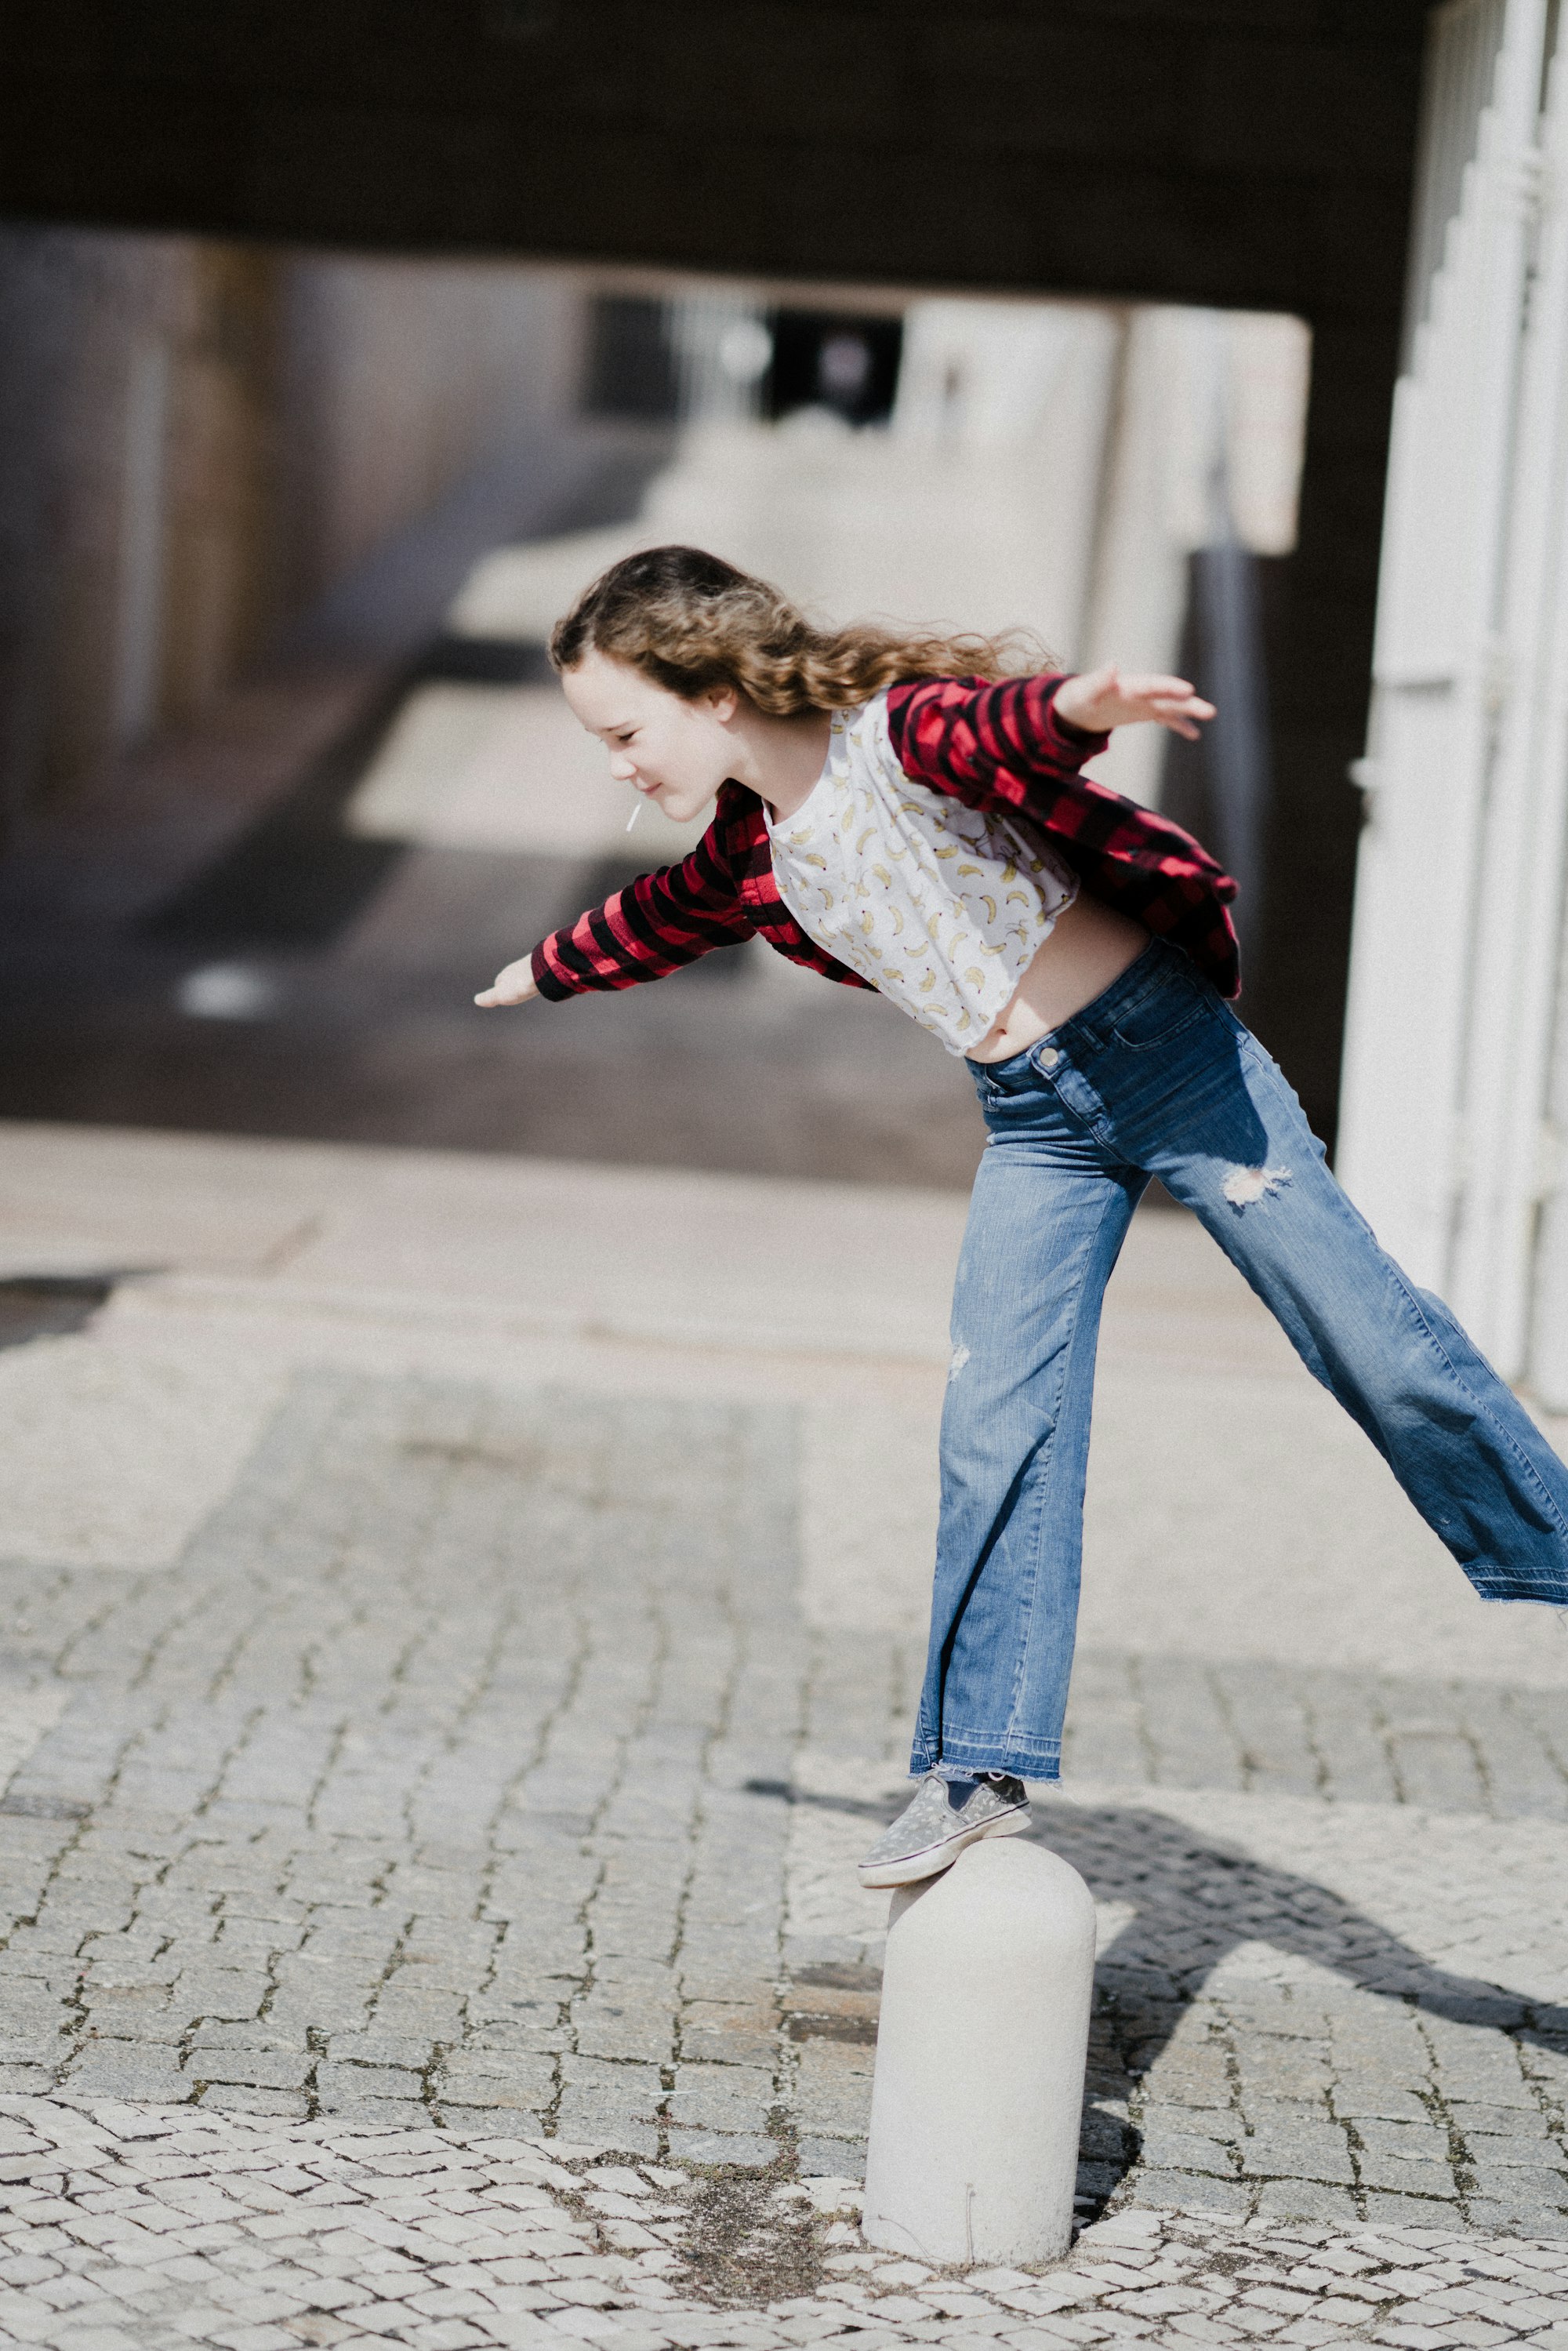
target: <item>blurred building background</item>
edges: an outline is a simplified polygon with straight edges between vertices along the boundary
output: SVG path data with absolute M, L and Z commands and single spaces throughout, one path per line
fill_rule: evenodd
M 920 1181 L 966 1182 L 980 1135 L 965 1075 L 890 1009 L 811 982 L 758 946 L 631 998 L 486 1019 L 471 1008 L 473 988 L 548 927 L 690 841 L 653 810 L 629 843 L 630 799 L 566 711 L 542 653 L 551 622 L 601 567 L 637 543 L 691 539 L 768 575 L 820 612 L 1031 631 L 1046 661 L 1193 667 L 1225 711 L 1201 751 L 1175 758 L 1155 729 L 1123 736 L 1100 765 L 1104 780 L 1193 823 L 1241 876 L 1249 925 L 1264 901 L 1269 769 L 1266 608 L 1294 541 L 1311 344 L 1299 319 L 1146 305 L 926 298 L 674 279 L 653 284 L 517 265 L 325 256 L 200 240 L 12 229 L 0 243 L 0 299 L 8 313 L 0 475 L 4 530 L 6 987 L 0 1008 L 0 1075 L 13 1113 L 462 1144 Z
M 635 837 L 552 698 L 539 652 L 547 622 L 599 561 L 638 540 L 680 533 L 767 569 L 824 611 L 1030 625 L 1063 661 L 1176 662 L 1224 706 L 1200 752 L 1128 737 L 1103 772 L 1207 837 L 1240 878 L 1249 1016 L 1284 1062 L 1355 1195 L 1417 1278 L 1448 1293 L 1507 1372 L 1568 1405 L 1568 965 L 1562 946 L 1568 730 L 1563 647 L 1568 250 L 1560 11 L 1548 0 L 1380 0 L 1286 11 L 1245 0 L 1076 0 L 1046 12 L 981 0 L 965 19 L 868 0 L 834 20 L 798 0 L 771 13 L 527 0 L 388 15 L 371 55 L 357 11 L 281 0 L 267 22 L 68 0 L 10 24 L 0 106 L 0 771 L 1 1089 L 14 1112 L 960 1182 L 978 1139 L 962 1076 L 884 1006 L 808 987 L 776 958 L 737 953 L 632 998 L 501 1024 L 466 1011 L 473 979 L 675 840 L 650 815 Z
M 417 636 L 472 553 L 451 507 L 455 490 L 485 513 L 468 525 L 479 536 L 536 519 L 574 478 L 569 421 L 576 410 L 581 304 L 569 286 L 512 268 L 320 258 L 191 238 L 116 236 L 12 227 L 0 235 L 0 608 L 4 617 L 4 799 L 10 824 L 80 785 L 104 758 L 206 708 L 237 676 L 277 651 L 303 615 L 337 643 L 378 652 Z M 403 594 L 375 560 L 417 528 L 423 536 L 403 565 Z M 330 600 L 349 577 L 357 584 L 353 610 Z

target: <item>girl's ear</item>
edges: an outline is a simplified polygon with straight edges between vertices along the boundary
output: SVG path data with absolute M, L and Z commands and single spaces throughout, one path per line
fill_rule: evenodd
M 706 698 L 715 717 L 722 724 L 728 724 L 737 713 L 739 698 L 737 689 L 733 685 L 726 684 L 706 689 Z

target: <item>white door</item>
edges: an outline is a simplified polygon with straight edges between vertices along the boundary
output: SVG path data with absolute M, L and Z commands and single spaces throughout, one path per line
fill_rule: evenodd
M 1471 1048 L 1478 985 L 1489 1004 L 1506 979 L 1490 962 L 1481 981 L 1476 943 L 1481 909 L 1517 886 L 1519 860 L 1489 836 L 1508 695 L 1504 659 L 1524 355 L 1526 297 L 1533 255 L 1546 0 L 1449 0 L 1432 18 L 1404 370 L 1396 400 L 1378 611 L 1369 756 L 1363 768 L 1369 810 L 1359 858 L 1338 1165 L 1343 1180 L 1389 1248 L 1418 1282 L 1448 1291 L 1463 1260 L 1467 1294 L 1494 1280 L 1496 1249 L 1474 1247 L 1464 1210 L 1476 1140 L 1470 1114 L 1480 1062 Z M 1466 1295 L 1464 1306 L 1483 1345 L 1497 1345 L 1496 1297 Z
M 1495 740 L 1488 773 L 1462 1101 L 1466 1148 L 1448 1288 L 1457 1311 L 1509 1377 L 1529 1373 L 1553 1402 L 1565 1393 L 1562 1319 L 1541 1296 L 1535 1263 L 1541 1206 L 1558 1181 L 1547 1125 L 1554 995 L 1562 950 L 1564 823 L 1568 811 L 1568 57 L 1560 53 L 1549 68 L 1538 166 L 1514 194 L 1514 207 L 1533 214 L 1517 421 L 1513 443 L 1496 678 Z

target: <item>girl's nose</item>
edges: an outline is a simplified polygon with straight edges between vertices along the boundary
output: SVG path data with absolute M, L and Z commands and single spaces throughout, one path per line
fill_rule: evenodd
M 610 768 L 612 778 L 618 781 L 633 781 L 637 774 L 636 764 L 622 753 L 612 753 L 610 761 Z

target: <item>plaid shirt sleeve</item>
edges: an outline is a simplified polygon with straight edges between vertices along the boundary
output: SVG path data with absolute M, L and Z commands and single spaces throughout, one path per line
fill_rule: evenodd
M 1058 718 L 1052 704 L 1062 675 L 1046 674 L 987 684 L 957 679 L 894 686 L 888 695 L 888 724 L 894 754 L 912 778 L 984 810 L 1012 810 L 1031 821 L 1059 849 L 1094 894 L 1184 949 L 1224 997 L 1235 997 L 1239 987 L 1237 941 L 1227 909 L 1236 884 L 1193 837 L 1168 820 L 1080 774 L 1081 766 L 1104 748 L 1109 737 L 1086 733 Z
M 737 944 L 750 936 L 757 925 L 742 899 L 732 848 L 733 814 L 724 795 L 713 822 L 696 847 L 682 862 L 645 874 L 536 946 L 531 957 L 532 975 L 541 996 L 558 1001 L 584 991 L 620 989 L 663 977 L 717 947 Z

